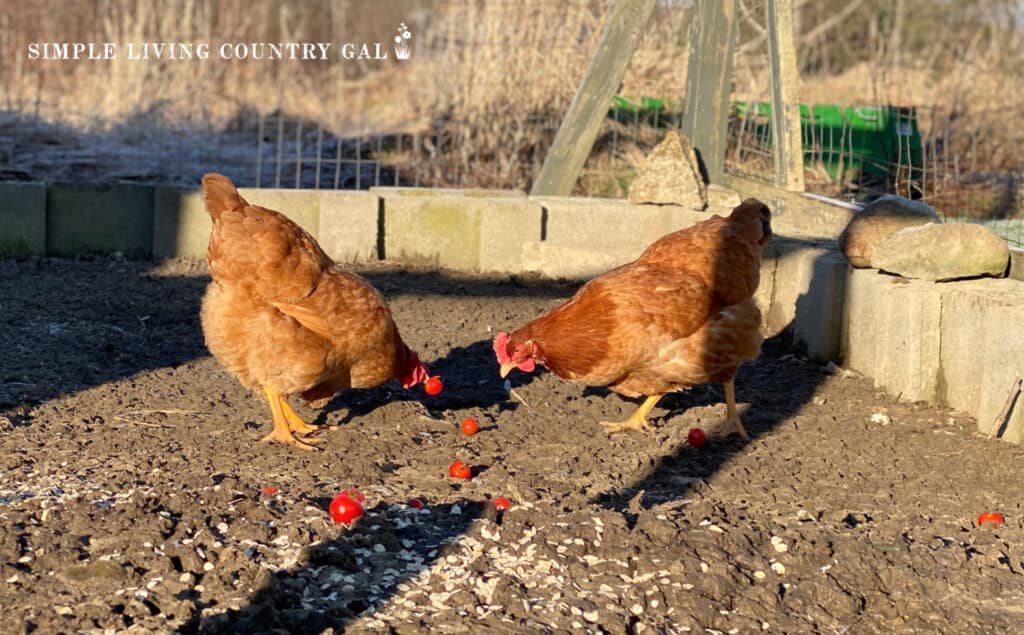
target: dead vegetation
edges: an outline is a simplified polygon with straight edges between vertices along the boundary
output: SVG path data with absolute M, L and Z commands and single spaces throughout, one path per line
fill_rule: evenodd
M 420 184 L 529 188 L 594 49 L 614 0 L 494 2 L 488 1 L 315 1 L 296 6 L 285 2 L 104 0 L 69 5 L 50 0 L 20 6 L 0 18 L 0 109 L 0 167 L 7 178 L 78 178 L 191 181 L 193 170 L 226 163 L 244 182 L 252 176 L 259 118 L 280 114 L 330 136 L 359 139 L 367 135 L 425 135 L 430 141 L 391 158 L 421 167 Z M 917 105 L 923 135 L 942 162 L 945 193 L 970 185 L 973 175 L 1020 175 L 1024 134 L 1013 122 L 1024 110 L 1020 90 L 1022 24 L 1015 2 L 963 0 L 860 1 L 796 0 L 804 102 L 849 105 Z M 29 41 L 178 42 L 381 41 L 387 44 L 402 21 L 413 31 L 411 60 L 253 61 L 200 60 L 43 62 L 27 59 Z M 684 91 L 692 9 L 687 2 L 661 2 L 619 93 L 680 99 Z M 637 160 L 659 137 L 632 126 L 607 122 L 580 186 L 585 193 L 622 196 Z M 742 0 L 734 86 L 736 99 L 764 99 L 769 95 L 763 0 Z M 1016 186 L 995 195 L 1017 200 Z

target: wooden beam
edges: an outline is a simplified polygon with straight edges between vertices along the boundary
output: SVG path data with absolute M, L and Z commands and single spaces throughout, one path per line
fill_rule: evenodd
M 727 127 L 732 87 L 732 61 L 738 25 L 736 0 L 704 0 L 698 3 L 691 32 L 685 100 L 681 131 L 691 140 L 710 183 L 720 183 L 724 175 Z
M 619 0 L 602 35 L 589 67 L 561 124 L 555 139 L 546 157 L 540 173 L 531 190 L 532 195 L 566 196 L 570 194 L 592 149 L 600 128 L 658 0 Z
M 784 190 L 801 192 L 805 190 L 800 113 L 800 81 L 797 63 L 793 27 L 793 0 L 767 0 L 766 7 L 768 30 L 768 42 L 772 88 L 772 124 L 776 173 L 775 185 Z

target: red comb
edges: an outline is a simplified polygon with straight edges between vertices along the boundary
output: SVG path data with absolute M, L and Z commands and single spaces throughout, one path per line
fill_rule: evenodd
M 510 338 L 508 333 L 504 332 L 499 332 L 495 338 L 493 344 L 493 349 L 500 364 L 506 363 L 510 358 L 507 350 L 507 346 Z

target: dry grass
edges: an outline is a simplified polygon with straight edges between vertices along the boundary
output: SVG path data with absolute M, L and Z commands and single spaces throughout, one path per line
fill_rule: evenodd
M 181 138 L 187 146 L 208 144 L 212 132 L 220 143 L 255 137 L 256 118 L 280 112 L 341 137 L 394 133 L 435 135 L 435 141 L 413 160 L 423 163 L 425 182 L 441 185 L 529 188 L 591 55 L 615 0 L 548 1 L 312 0 L 297 6 L 283 1 L 119 0 L 73 3 L 48 0 L 22 4 L 0 18 L 0 137 L 25 135 L 39 121 L 60 123 L 61 129 L 47 128 L 50 147 L 64 149 L 62 137 L 77 134 L 76 153 L 110 143 L 105 155 L 118 155 L 122 146 L 153 147 L 158 156 L 144 172 L 172 171 L 189 162 L 228 160 L 206 149 L 169 158 Z M 845 10 L 830 0 L 796 0 L 801 12 L 800 58 L 805 62 L 803 93 L 805 102 L 920 105 L 937 114 L 922 123 L 926 135 L 939 138 L 962 172 L 1023 172 L 1024 134 L 1015 117 L 1024 114 L 1020 33 L 1012 28 L 965 35 L 952 24 L 925 48 L 910 37 L 893 38 L 884 31 L 915 33 L 908 25 L 934 23 L 944 8 L 907 0 L 913 10 L 896 27 L 879 19 L 877 31 L 859 50 L 842 28 L 845 23 L 867 24 L 884 3 L 864 1 L 832 27 L 820 18 Z M 179 61 L 38 62 L 25 59 L 29 41 L 196 42 L 389 41 L 402 20 L 414 31 L 412 60 L 331 62 Z M 632 62 L 620 91 L 624 94 L 682 98 L 685 84 L 690 10 L 661 6 Z M 637 159 L 654 141 L 608 122 L 580 185 L 588 192 L 621 196 Z M 759 0 L 744 0 L 734 90 L 738 98 L 765 98 L 768 85 L 763 42 L 763 11 Z M 39 143 L 17 139 L 7 144 L 0 138 L 0 165 L 20 166 Z M 36 154 L 27 178 L 47 178 L 45 163 L 60 156 Z M 844 36 L 841 69 L 822 65 L 839 55 L 826 46 Z M 241 143 L 232 147 L 232 160 L 254 150 Z

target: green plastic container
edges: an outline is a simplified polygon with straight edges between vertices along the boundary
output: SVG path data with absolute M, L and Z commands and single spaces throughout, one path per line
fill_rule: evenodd
M 608 116 L 622 123 L 626 124 L 641 122 L 657 127 L 665 127 L 671 122 L 675 122 L 682 111 L 682 103 L 674 100 L 667 100 L 645 97 L 614 96 L 612 106 L 608 112 Z
M 924 166 L 922 141 L 914 108 L 894 107 L 846 107 L 827 105 L 800 106 L 802 139 L 806 165 L 820 164 L 832 179 L 841 180 L 894 182 L 898 180 L 920 181 Z M 623 123 L 642 122 L 663 128 L 678 118 L 683 105 L 678 101 L 644 97 L 615 96 L 608 115 Z M 732 116 L 742 122 L 746 118 L 745 131 L 752 134 L 759 149 L 768 151 L 772 148 L 771 104 L 766 102 L 735 102 L 732 106 Z
M 924 169 L 923 147 L 916 116 L 916 109 L 892 106 L 876 107 L 844 107 L 832 105 L 800 105 L 802 140 L 806 164 L 817 163 L 822 165 L 831 178 L 839 180 L 876 180 L 886 182 L 901 180 L 919 181 Z M 759 146 L 769 150 L 772 143 L 770 102 L 738 102 L 733 104 L 733 115 L 740 120 L 752 118 L 746 125 L 746 130 L 755 134 Z

